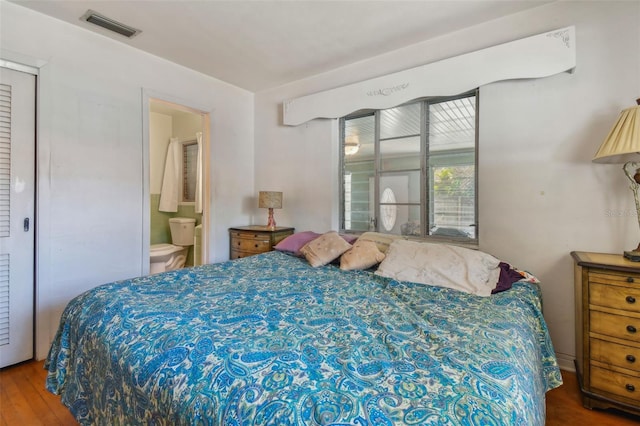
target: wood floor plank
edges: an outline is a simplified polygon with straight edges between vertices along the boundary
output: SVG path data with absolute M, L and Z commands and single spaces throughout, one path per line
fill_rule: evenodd
M 27 400 L 30 407 L 38 416 L 42 424 L 54 426 L 60 425 L 61 423 L 55 413 L 46 402 L 43 394 L 39 391 L 43 384 L 41 380 L 38 380 L 39 383 L 35 384 L 30 380 L 30 376 L 33 371 L 33 364 L 29 364 L 19 371 L 19 374 L 15 374 L 13 377 L 14 382 L 19 388 L 25 399 Z M 57 405 L 61 405 L 59 401 Z
M 42 399 L 48 410 L 52 412 L 58 422 L 55 424 L 68 425 L 74 425 L 78 423 L 66 407 L 61 402 L 59 397 L 53 394 L 46 389 L 45 384 L 47 372 L 44 368 L 44 362 L 34 362 L 29 364 L 29 367 L 26 372 L 26 376 L 31 384 Z
M 9 398 L 8 391 L 8 387 L 6 384 L 7 380 L 2 372 L 0 372 L 0 418 L 2 419 L 3 425 L 16 425 L 20 424 L 20 419 L 19 414 L 13 406 Z
M 7 421 L 19 425 L 41 426 L 46 424 L 41 422 L 39 413 L 30 405 L 30 394 L 29 389 L 24 389 L 20 387 L 20 380 L 19 378 L 26 367 L 22 366 L 12 368 L 7 371 L 2 373 L 1 385 L 2 389 L 2 402 L 3 412 L 7 410 Z

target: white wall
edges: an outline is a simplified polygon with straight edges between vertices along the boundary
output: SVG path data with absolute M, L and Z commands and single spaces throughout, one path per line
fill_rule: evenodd
M 256 94 L 255 134 L 256 182 L 265 187 L 273 187 L 283 191 L 286 202 L 277 219 L 278 224 L 293 226 L 299 231 L 337 229 L 337 126 L 335 120 L 314 120 L 297 127 L 282 127 L 281 104 L 284 100 L 339 86 L 570 25 L 577 26 L 577 67 L 574 74 L 563 74 L 543 79 L 503 82 L 480 88 L 479 195 L 480 248 L 519 267 L 532 271 L 542 280 L 545 315 L 558 356 L 564 368 L 571 369 L 574 356 L 574 312 L 572 250 L 598 251 L 618 253 L 636 246 L 640 238 L 640 231 L 634 215 L 612 216 L 606 212 L 634 212 L 632 195 L 620 166 L 593 164 L 590 160 L 622 109 L 633 105 L 640 94 L 640 2 L 557 2 L 418 44 L 305 80 Z
M 212 178 L 210 188 L 210 261 L 228 259 L 228 226 L 249 223 L 250 213 L 244 200 L 254 195 L 253 152 L 253 94 L 127 46 L 110 39 L 45 16 L 15 4 L 0 1 L 0 58 L 41 66 L 39 82 L 37 233 L 37 358 L 44 357 L 57 327 L 60 313 L 71 298 L 88 289 L 105 282 L 140 275 L 143 269 L 147 230 L 141 229 L 148 214 L 148 173 L 143 134 L 148 134 L 143 127 L 143 99 L 145 93 L 161 94 L 187 105 L 204 105 L 210 113 Z
M 169 141 L 173 134 L 173 118 L 169 115 L 154 112 L 150 112 L 149 117 L 149 142 L 150 146 L 149 153 L 149 172 L 150 176 L 149 187 L 150 194 L 159 194 L 161 193 L 166 157 Z

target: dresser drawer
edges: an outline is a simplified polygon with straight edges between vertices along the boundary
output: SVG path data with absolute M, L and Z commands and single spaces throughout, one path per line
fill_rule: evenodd
M 637 348 L 606 341 L 600 339 L 592 338 L 590 341 L 590 356 L 592 360 L 601 362 L 610 365 L 637 371 L 640 373 L 640 348 Z
M 640 342 L 640 319 L 606 313 L 594 310 L 590 310 L 590 328 L 591 332 L 636 342 Z
M 611 284 L 615 285 L 617 284 L 630 285 L 634 284 L 640 286 L 640 273 L 634 272 L 624 272 L 610 271 L 594 270 L 589 272 L 589 282 L 596 282 L 606 284 Z
M 625 398 L 631 399 L 636 402 L 640 402 L 640 378 L 635 376 L 615 372 L 595 366 L 591 366 L 591 387 L 603 391 Z
M 590 304 L 600 306 L 640 313 L 640 288 L 634 288 L 603 284 L 598 283 L 591 281 L 590 283 L 589 300 Z M 636 281 L 640 286 L 640 280 Z

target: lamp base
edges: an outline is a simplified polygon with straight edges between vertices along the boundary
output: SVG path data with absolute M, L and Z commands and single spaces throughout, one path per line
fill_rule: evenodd
M 634 262 L 640 262 L 640 243 L 637 248 L 633 250 L 628 251 L 624 251 L 624 257 Z
M 268 210 L 269 214 L 268 219 L 267 228 L 272 231 L 275 230 L 276 227 L 276 223 L 273 214 L 273 208 L 269 208 Z

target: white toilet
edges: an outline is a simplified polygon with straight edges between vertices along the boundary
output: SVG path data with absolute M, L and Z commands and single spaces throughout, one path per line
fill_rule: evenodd
M 194 239 L 195 219 L 191 218 L 183 218 L 177 217 L 175 218 L 170 218 L 169 222 L 171 234 L 172 244 L 154 244 L 150 246 L 150 274 L 174 270 L 184 267 L 188 253 L 189 247 L 194 244 Z

